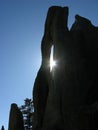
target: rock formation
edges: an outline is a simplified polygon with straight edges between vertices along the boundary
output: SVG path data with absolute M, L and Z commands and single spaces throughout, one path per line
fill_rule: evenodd
M 75 21 L 70 30 L 68 28 L 68 7 L 53 6 L 49 8 L 47 15 L 44 34 L 42 41 L 41 47 L 42 55 L 42 63 L 37 75 L 35 82 L 33 91 L 34 109 L 34 113 L 35 123 L 34 130 L 91 130 L 97 130 L 98 128 L 97 122 L 98 122 L 98 84 L 98 31 L 98 27 L 93 26 L 91 22 L 87 19 L 78 15 L 75 16 Z M 55 68 L 50 73 L 49 66 L 50 54 L 52 45 L 54 45 L 54 58 L 57 64 Z
M 22 114 L 17 105 L 18 104 L 13 103 L 12 105 L 11 103 L 11 106 L 9 118 L 9 123 L 8 130 L 24 130 L 23 119 L 23 118 Z
M 3 125 L 1 128 L 1 130 L 5 130 Z
M 35 113 L 34 116 L 34 121 L 35 121 L 33 125 L 34 129 L 39 130 L 41 129 L 43 123 L 43 119 L 44 115 L 43 117 L 45 111 L 47 100 L 49 89 L 51 83 L 50 68 L 49 59 L 50 61 L 50 55 L 53 39 L 52 41 L 51 30 L 50 25 L 52 24 L 52 20 L 54 16 L 55 12 L 58 8 L 62 8 L 61 7 L 55 6 L 50 8 L 49 9 L 49 10 L 47 14 L 47 18 L 46 18 L 44 34 L 42 40 L 41 46 L 42 58 L 42 63 L 37 75 L 36 79 L 35 80 L 33 92 L 34 109 L 35 110 L 34 113 Z

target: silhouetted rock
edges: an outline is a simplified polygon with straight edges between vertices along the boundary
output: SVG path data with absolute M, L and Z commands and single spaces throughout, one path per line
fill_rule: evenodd
M 1 129 L 1 130 L 5 130 L 3 125 Z
M 98 27 L 93 26 L 90 20 L 87 19 L 78 15 L 75 16 L 75 21 L 70 30 L 69 30 L 67 25 L 68 21 L 68 7 L 62 7 L 54 6 L 49 8 L 46 20 L 45 26 L 45 30 L 41 45 L 42 57 L 42 63 L 36 78 L 34 86 L 33 95 L 34 102 L 35 118 L 35 130 L 92 130 L 97 130 L 98 128 L 97 121 L 98 123 L 98 65 Z M 53 44 L 54 46 L 54 58 L 57 64 L 55 68 L 50 73 L 49 69 L 50 51 Z
M 17 105 L 18 104 L 13 103 L 12 105 L 11 103 L 11 106 L 9 118 L 9 123 L 8 130 L 24 130 L 23 119 L 23 118 L 22 114 Z
M 87 103 L 90 104 L 91 104 L 97 100 L 98 102 L 98 95 L 97 97 L 98 92 L 97 88 L 98 84 L 98 67 L 97 69 L 98 63 L 98 27 L 93 26 L 91 22 L 89 20 L 78 15 L 76 15 L 76 19 L 74 24 L 73 25 L 71 29 L 71 34 L 72 32 L 74 43 L 76 44 L 78 51 L 79 56 L 80 54 L 80 58 L 83 63 L 83 65 L 81 69 L 82 71 L 83 66 L 85 67 L 85 71 L 87 76 L 86 78 L 87 84 L 86 89 L 88 85 L 88 88 L 89 90 L 87 91 L 88 93 L 86 97 L 87 97 Z M 80 79 L 83 79 L 84 76 L 81 72 L 80 75 Z M 84 84 L 83 86 L 85 86 Z M 85 85 L 85 82 L 84 83 Z
M 96 130 L 96 127 L 98 130 L 98 125 L 94 122 L 98 121 L 98 116 L 94 113 L 98 113 L 98 103 L 97 104 L 95 103 L 98 102 L 98 68 L 97 65 L 98 67 L 98 27 L 93 26 L 91 22 L 89 20 L 78 15 L 76 15 L 76 19 L 75 22 L 72 27 L 71 31 L 73 36 L 74 43 L 76 44 L 78 50 L 78 54 L 80 55 L 81 64 L 80 71 L 78 70 L 79 75 L 78 77 L 79 85 L 79 89 L 84 91 L 79 91 L 81 92 L 81 96 L 80 97 L 83 102 L 84 99 L 84 103 L 82 106 L 84 105 L 84 109 L 81 109 L 81 110 L 80 114 L 84 112 L 85 114 L 85 109 L 86 109 L 86 117 L 88 117 L 88 127 L 81 128 L 81 130 L 83 129 L 87 130 Z M 83 121 L 81 121 L 81 125 L 79 126 L 84 126 L 83 123 Z M 85 117 L 83 114 L 82 117 Z M 93 109 L 89 109 L 93 107 Z M 87 111 L 89 111 L 89 115 L 88 113 Z M 83 120 L 86 121 L 86 120 L 87 119 Z M 96 105 L 92 105 L 95 104 L 96 104 Z
M 47 14 L 47 18 L 46 18 L 44 34 L 42 40 L 41 45 L 42 61 L 41 66 L 38 72 L 37 76 L 35 80 L 33 92 L 34 109 L 34 122 L 33 126 L 34 130 L 40 130 L 42 126 L 43 122 L 43 119 L 44 115 L 47 102 L 47 100 L 49 89 L 51 83 L 50 68 L 50 64 L 49 62 L 51 50 L 52 45 L 52 41 L 51 28 L 50 29 L 52 22 L 52 20 L 54 16 L 55 12 L 58 8 L 62 8 L 61 7 L 55 6 L 51 7 L 50 7 Z

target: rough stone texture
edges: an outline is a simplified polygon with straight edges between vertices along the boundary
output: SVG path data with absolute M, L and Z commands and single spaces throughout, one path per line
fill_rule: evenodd
M 69 30 L 67 25 L 68 21 L 68 7 L 59 7 L 55 6 L 49 8 L 46 20 L 45 26 L 45 30 L 41 45 L 42 55 L 42 63 L 36 78 L 34 86 L 33 94 L 35 114 L 35 125 L 34 130 L 91 130 L 97 130 L 98 128 L 97 121 L 98 123 L 98 27 L 93 26 L 89 20 L 78 15 L 75 16 L 75 21 L 70 30 Z M 53 70 L 51 73 L 49 70 L 49 66 L 50 52 L 52 44 L 54 47 L 54 58 L 57 62 L 57 66 Z
M 17 105 L 18 104 L 13 103 L 12 105 L 11 103 L 11 106 L 9 118 L 9 123 L 8 130 L 24 130 L 23 122 L 23 118 L 22 114 Z

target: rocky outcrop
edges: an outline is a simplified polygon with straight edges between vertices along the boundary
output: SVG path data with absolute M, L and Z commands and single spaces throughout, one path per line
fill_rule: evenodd
M 33 92 L 34 109 L 34 121 L 33 126 L 34 130 L 40 130 L 42 126 L 43 122 L 43 119 L 46 107 L 48 94 L 49 90 L 49 88 L 51 85 L 51 81 L 50 66 L 50 62 L 49 64 L 51 49 L 53 41 L 52 39 L 51 28 L 50 29 L 52 22 L 52 20 L 55 14 L 55 11 L 59 9 L 60 8 L 62 7 L 54 6 L 52 7 L 50 7 L 48 11 L 46 20 L 45 25 L 44 33 L 41 44 L 42 61 L 41 66 L 38 72 L 37 76 L 35 80 Z
M 1 128 L 1 130 L 5 130 L 3 125 Z
M 75 16 L 75 21 L 70 30 L 69 30 L 67 25 L 68 21 L 68 7 L 62 7 L 54 6 L 49 8 L 46 20 L 45 26 L 45 30 L 41 45 L 42 57 L 42 63 L 36 78 L 34 86 L 33 95 L 35 115 L 35 125 L 34 130 L 91 130 L 98 130 L 97 120 L 98 122 L 98 87 L 98 67 L 97 69 L 98 63 L 98 27 L 93 26 L 90 20 L 87 19 L 78 15 Z M 55 68 L 50 73 L 49 68 L 50 52 L 52 44 L 54 47 L 54 58 L 57 64 Z
M 9 118 L 9 123 L 8 130 L 24 130 L 23 119 L 23 118 L 22 114 L 17 105 L 18 104 L 13 103 L 12 105 L 11 103 L 11 106 Z
M 80 69 L 81 71 L 82 69 L 82 73 L 80 70 L 80 75 L 79 78 L 81 79 L 83 79 L 84 75 L 83 74 L 83 65 L 84 67 L 84 71 L 86 72 L 85 76 L 86 74 L 86 79 L 82 81 L 86 81 L 82 83 L 86 84 L 86 82 L 88 87 L 85 87 L 89 89 L 87 89 L 87 93 L 88 93 L 86 97 L 87 101 L 87 104 L 92 104 L 93 102 L 98 100 L 97 94 L 98 90 L 97 92 L 98 80 L 97 81 L 98 73 L 98 67 L 97 69 L 98 63 L 98 27 L 93 26 L 91 22 L 89 20 L 78 15 L 76 15 L 75 19 L 76 19 L 74 24 L 73 25 L 71 29 L 71 34 L 72 32 L 74 44 L 76 44 L 78 51 L 79 56 L 80 54 L 80 58 L 82 62 L 81 65 L 82 65 Z M 86 86 L 86 85 L 82 85 L 82 86 Z M 81 81 L 79 79 L 77 80 Z

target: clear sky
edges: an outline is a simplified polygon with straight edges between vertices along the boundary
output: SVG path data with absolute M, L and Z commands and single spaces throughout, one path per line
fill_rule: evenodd
M 4 125 L 6 130 L 7 130 L 8 126 L 8 119 L 10 107 L 11 103 L 17 103 L 19 106 L 23 104 L 25 98 L 32 98 L 32 91 L 35 77 L 40 66 L 41 58 L 40 48 L 41 40 L 43 35 L 45 18 L 46 18 L 46 14 L 49 7 L 53 5 L 65 6 L 69 6 L 69 27 L 71 26 L 74 21 L 74 18 L 75 14 L 79 14 L 91 20 L 94 25 L 98 27 L 98 0 L 0 0 L 0 129 L 2 125 Z

